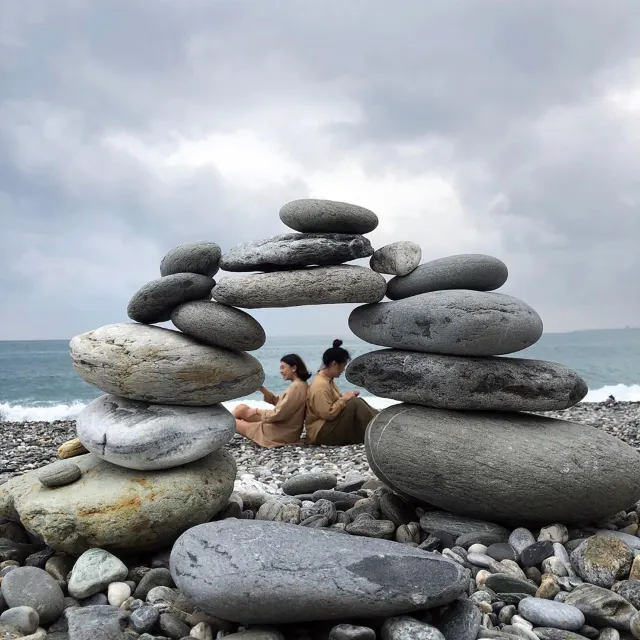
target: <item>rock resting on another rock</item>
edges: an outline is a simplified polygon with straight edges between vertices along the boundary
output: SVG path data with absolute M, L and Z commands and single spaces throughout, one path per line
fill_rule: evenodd
M 75 461 L 82 471 L 82 478 L 73 484 L 51 490 L 42 486 L 38 479 L 42 469 L 31 471 L 0 486 L 0 516 L 18 522 L 52 548 L 76 556 L 94 547 L 116 552 L 155 550 L 171 545 L 180 534 L 191 527 L 210 520 L 218 511 L 225 507 L 232 492 L 236 469 L 234 459 L 225 451 L 219 451 L 182 467 L 156 472 L 135 472 L 106 462 L 91 454 L 75 457 Z
M 256 350 L 262 347 L 267 339 L 263 328 L 257 320 L 247 313 L 239 309 L 215 302 L 203 300 L 188 302 L 177 307 L 171 314 L 171 320 L 176 327 L 184 333 L 203 343 L 234 350 L 247 351 Z
M 375 251 L 370 261 L 370 268 L 378 273 L 401 276 L 406 276 L 418 267 L 421 259 L 422 254 L 420 246 L 415 243 L 408 241 L 400 241 L 386 245 Z
M 386 349 L 369 352 L 354 359 L 345 371 L 347 380 L 377 396 L 443 409 L 511 411 L 545 411 L 566 409 L 576 404 L 586 396 L 589 388 L 577 373 L 558 363 L 537 360 L 500 357 L 469 357 L 422 353 L 404 350 Z
M 401 299 L 420 294 L 440 290 L 463 289 L 482 291 L 491 291 L 499 288 L 505 283 L 508 277 L 508 269 L 505 263 L 494 257 L 482 254 L 460 254 L 437 259 L 420 265 L 408 275 L 404 276 L 399 275 L 388 282 L 387 297 L 394 300 Z
M 236 424 L 233 415 L 222 405 L 195 407 L 144 403 L 112 395 L 103 395 L 90 403 L 75 419 L 78 436 L 88 451 L 113 464 L 134 470 L 157 470 L 177 467 L 201 458 L 221 448 L 233 438 Z
M 602 520 L 634 504 L 640 497 L 640 454 L 623 442 L 597 429 L 576 423 L 523 413 L 451 411 L 398 403 L 380 412 L 369 424 L 365 437 L 366 454 L 373 472 L 387 485 L 402 495 L 409 496 L 456 514 L 512 525 L 544 525 L 555 522 L 570 523 L 585 523 Z
M 451 355 L 480 356 L 502 355 L 516 352 L 535 344 L 543 333 L 543 324 L 538 314 L 525 302 L 504 294 L 466 290 L 428 292 L 397 301 L 361 306 L 353 310 L 349 318 L 349 327 L 356 336 L 369 343 L 392 348 Z
M 281 269 L 299 268 L 312 265 L 325 266 L 336 265 L 373 255 L 373 249 L 368 239 L 361 235 L 345 234 L 327 234 L 287 233 L 262 240 L 244 243 L 232 248 L 222 256 L 221 265 L 223 270 L 231 272 L 258 271 L 269 271 Z
M 248 395 L 259 389 L 264 380 L 264 372 L 259 361 L 247 353 L 205 345 L 177 331 L 138 324 L 110 324 L 75 337 L 70 342 L 71 357 L 75 371 L 87 382 L 107 393 L 131 399 L 161 404 L 172 404 L 192 406 L 206 406 Z
M 373 231 L 378 225 L 378 219 L 375 213 L 365 208 L 355 205 L 338 201 L 315 199 L 298 199 L 285 204 L 280 210 L 279 217 L 286 226 L 300 232 L 309 233 L 330 233 L 363 234 Z
M 212 292 L 213 298 L 222 303 L 243 308 L 277 308 L 310 305 L 378 302 L 385 296 L 386 282 L 383 276 L 363 267 L 351 265 L 331 266 L 222 278 Z
M 127 314 L 130 319 L 145 324 L 152 324 L 169 321 L 172 310 L 178 305 L 188 301 L 211 298 L 211 291 L 215 285 L 215 281 L 207 276 L 196 274 L 178 273 L 154 280 L 144 285 L 131 299 L 128 304 Z
M 161 276 L 166 276 L 178 273 L 192 273 L 212 277 L 218 272 L 221 255 L 221 249 L 216 243 L 210 242 L 196 242 L 194 243 L 184 243 L 179 245 L 167 253 L 163 258 L 161 262 L 160 269 Z
M 60 460 L 44 468 L 40 474 L 39 479 L 42 485 L 48 487 L 52 488 L 65 485 L 70 484 L 78 480 L 81 476 L 81 471 L 79 467 L 72 462 L 65 460 Z
M 174 581 L 184 596 L 200 608 L 222 619 L 245 623 L 268 624 L 392 615 L 436 607 L 453 601 L 468 588 L 470 574 L 461 566 L 439 555 L 385 540 L 352 537 L 348 535 L 269 521 L 228 519 L 192 528 L 178 539 L 172 550 L 170 564 Z

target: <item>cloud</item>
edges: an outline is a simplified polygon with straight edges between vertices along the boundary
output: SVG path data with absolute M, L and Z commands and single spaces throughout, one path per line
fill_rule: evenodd
M 640 147 L 640 20 L 634 0 L 619 0 L 615 12 L 594 0 L 403 1 L 392 6 L 381 0 L 313 3 L 248 1 L 244 3 L 164 0 L 99 3 L 83 0 L 9 2 L 0 8 L 0 220 L 0 285 L 5 300 L 0 311 L 0 339 L 66 337 L 100 325 L 125 320 L 127 300 L 141 284 L 158 275 L 161 255 L 181 241 L 213 239 L 224 248 L 285 230 L 276 214 L 283 203 L 302 196 L 347 200 L 377 211 L 382 224 L 370 237 L 375 246 L 407 237 L 420 243 L 426 260 L 461 252 L 491 252 L 508 262 L 511 276 L 503 290 L 527 301 L 541 313 L 547 330 L 637 325 L 640 306 L 637 291 L 640 186 L 634 172 Z M 345 333 L 349 307 L 255 311 L 269 334 Z

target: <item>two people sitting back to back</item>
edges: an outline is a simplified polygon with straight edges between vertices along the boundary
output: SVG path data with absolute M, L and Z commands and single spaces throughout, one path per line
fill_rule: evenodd
M 346 445 L 363 443 L 366 426 L 378 412 L 361 398 L 358 391 L 340 392 L 335 382 L 344 371 L 350 359 L 348 351 L 342 348 L 342 340 L 335 340 L 332 347 L 325 351 L 322 358 L 323 365 L 309 385 L 307 381 L 311 376 L 301 358 L 294 353 L 281 358 L 280 375 L 291 384 L 280 397 L 265 388 L 260 388 L 266 402 L 273 405 L 274 409 L 262 409 L 252 408 L 244 404 L 239 405 L 233 410 L 237 432 L 266 448 L 287 445 L 302 444 L 302 433 L 306 425 L 306 444 L 331 445 Z

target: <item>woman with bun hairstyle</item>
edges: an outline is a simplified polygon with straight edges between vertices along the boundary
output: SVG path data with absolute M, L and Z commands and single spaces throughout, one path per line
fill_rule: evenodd
M 335 382 L 343 372 L 350 359 L 349 352 L 342 347 L 342 340 L 334 340 L 333 345 L 323 353 L 323 366 L 309 386 L 306 407 L 306 439 L 309 444 L 330 445 L 346 445 L 363 443 L 367 425 L 378 412 L 359 397 L 359 391 L 351 391 L 341 394 Z
M 276 395 L 264 387 L 260 387 L 265 402 L 274 405 L 274 409 L 254 409 L 242 403 L 232 411 L 236 421 L 236 431 L 262 447 L 268 448 L 301 443 L 305 414 L 305 405 L 308 386 L 306 381 L 311 377 L 303 360 L 296 353 L 282 356 L 280 364 L 280 373 L 283 378 L 291 383 L 282 395 Z

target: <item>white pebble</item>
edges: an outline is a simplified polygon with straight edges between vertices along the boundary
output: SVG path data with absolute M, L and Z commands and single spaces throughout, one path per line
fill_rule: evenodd
M 123 582 L 116 582 L 109 584 L 107 594 L 109 604 L 115 607 L 120 607 L 131 595 L 131 589 L 129 585 Z
M 468 552 L 471 553 L 486 554 L 488 548 L 487 546 L 482 544 L 476 543 L 477 544 L 473 544 L 468 548 Z
M 561 524 L 553 524 L 541 529 L 538 537 L 538 541 L 550 541 L 564 544 L 568 541 L 569 537 L 567 528 Z
M 195 638 L 199 640 L 213 640 L 213 632 L 211 627 L 207 623 L 201 622 L 191 629 L 189 636 Z
M 488 577 L 493 574 L 488 571 L 483 569 L 479 571 L 478 572 L 475 579 L 478 586 L 484 586 Z
M 511 620 L 511 624 L 524 626 L 525 627 L 531 630 L 534 628 L 534 625 L 524 618 L 516 614 L 516 615 L 513 616 Z

